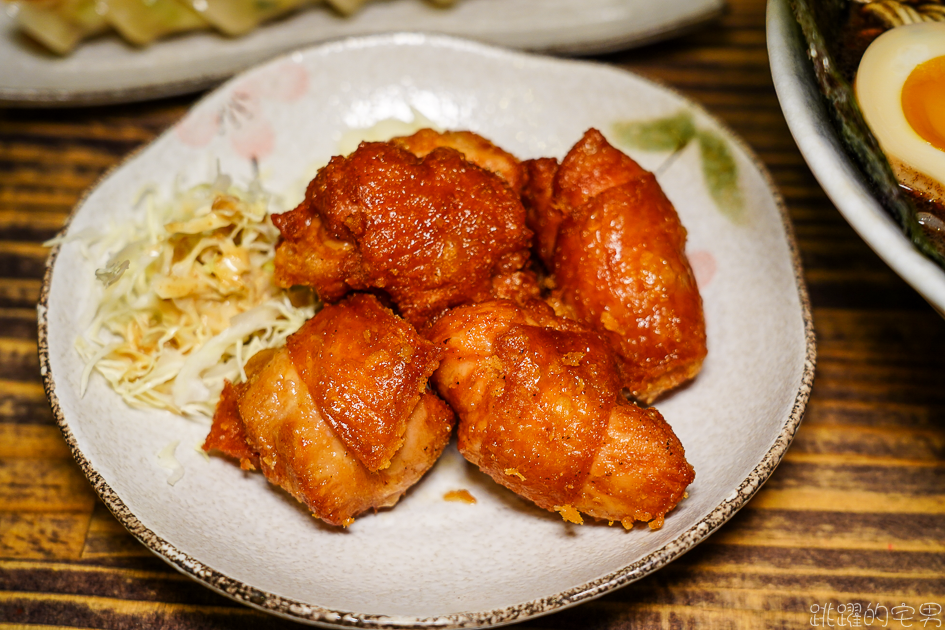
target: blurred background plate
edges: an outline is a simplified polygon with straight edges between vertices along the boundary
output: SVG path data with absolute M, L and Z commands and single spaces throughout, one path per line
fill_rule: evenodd
M 817 85 L 804 38 L 796 22 L 789 0 L 769 0 L 767 6 L 767 43 L 773 81 L 782 110 L 791 132 L 804 158 L 822 187 L 843 216 L 871 248 L 899 275 L 945 316 L 945 271 L 917 250 L 876 196 L 867 177 L 847 151 L 829 116 L 826 103 Z
M 567 0 L 459 0 L 453 8 L 438 9 L 421 0 L 389 0 L 370 3 L 348 19 L 339 16 L 325 6 L 316 6 L 265 26 L 234 40 L 209 32 L 194 33 L 160 41 L 144 49 L 135 49 L 113 34 L 83 42 L 70 56 L 61 58 L 45 51 L 17 32 L 12 18 L 0 11 L 0 104 L 47 106 L 128 102 L 196 91 L 211 86 L 253 64 L 298 47 L 340 37 L 390 31 L 425 31 L 455 35 L 519 49 L 562 54 L 596 54 L 643 44 L 679 34 L 718 16 L 725 0 Z

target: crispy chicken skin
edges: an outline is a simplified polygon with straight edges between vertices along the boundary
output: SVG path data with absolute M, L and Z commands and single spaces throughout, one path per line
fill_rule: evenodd
M 654 530 L 662 525 L 665 514 L 679 502 L 695 476 L 679 440 L 656 409 L 642 409 L 620 397 L 620 387 L 612 353 L 599 335 L 572 320 L 557 317 L 546 304 L 536 300 L 523 307 L 503 299 L 454 308 L 432 325 L 426 336 L 447 352 L 433 378 L 437 389 L 459 414 L 458 447 L 465 457 L 502 485 L 573 522 L 581 522 L 580 513 L 610 521 L 619 521 L 629 528 L 635 520 L 647 521 Z
M 553 270 L 557 238 L 561 223 L 591 198 L 609 188 L 631 181 L 647 173 L 634 160 L 609 144 L 600 132 L 591 128 L 568 153 L 560 165 L 555 158 L 540 158 L 523 161 L 523 182 L 522 197 L 527 213 L 527 223 L 536 235 L 535 249 L 538 256 L 549 270 Z
M 283 288 L 298 284 L 312 286 L 324 301 L 334 302 L 351 290 L 384 290 L 406 319 L 419 328 L 451 306 L 488 299 L 492 294 L 493 276 L 517 272 L 527 263 L 532 233 L 525 226 L 525 212 L 520 200 L 502 178 L 467 161 L 460 152 L 448 147 L 437 147 L 421 158 L 390 143 L 363 143 L 348 157 L 334 157 L 309 185 L 305 199 L 296 209 L 272 218 L 284 237 L 275 254 L 275 280 Z
M 526 209 L 527 225 L 535 233 L 535 242 L 533 247 L 538 257 L 548 269 L 552 269 L 557 236 L 564 214 L 553 205 L 554 197 L 554 178 L 559 166 L 556 158 L 540 158 L 523 161 L 524 183 L 522 193 L 523 203 Z
M 560 162 L 549 157 L 522 162 L 475 133 L 422 131 L 384 143 L 366 142 L 348 157 L 336 157 L 313 178 L 299 207 L 272 219 L 283 237 L 276 251 L 275 278 L 279 286 L 310 285 L 327 305 L 288 340 L 285 348 L 261 352 L 246 365 L 247 382 L 226 386 L 205 445 L 239 459 L 243 469 L 258 469 L 328 523 L 345 526 L 366 509 L 390 506 L 431 467 L 444 448 L 458 414 L 458 446 L 465 457 L 500 484 L 571 522 L 581 523 L 583 515 L 631 526 L 639 519 L 657 530 L 695 477 L 682 445 L 658 411 L 629 403 L 620 392 L 625 387 L 644 404 L 697 374 L 707 351 L 701 299 L 685 253 L 686 232 L 654 177 L 591 129 Z M 428 389 L 429 378 L 446 403 Z M 530 258 L 532 248 L 545 267 Z M 383 304 L 392 304 L 403 320 Z
M 552 178 L 552 202 L 541 201 L 547 194 L 548 173 L 528 180 L 545 187 L 530 194 L 539 201 L 527 202 L 543 258 L 553 246 L 553 254 L 547 262 L 553 274 L 554 289 L 550 300 L 558 314 L 582 321 L 607 337 L 617 355 L 622 382 L 636 399 L 648 404 L 664 392 L 696 376 L 706 355 L 706 332 L 701 298 L 685 252 L 686 232 L 654 176 L 609 144 L 598 131 L 592 129 L 571 149 Z
M 241 468 L 245 470 L 256 470 L 259 466 L 258 454 L 247 444 L 245 428 L 239 412 L 239 401 L 246 388 L 246 382 L 234 385 L 226 381 L 215 411 L 211 429 L 203 445 L 204 451 L 209 452 L 216 450 L 221 452 L 240 461 Z M 272 356 L 272 352 L 262 351 L 252 358 L 265 355 L 267 359 L 259 364 L 260 368 Z M 252 372 L 251 368 L 247 365 L 247 371 Z
M 248 381 L 224 389 L 204 450 L 216 449 L 239 459 L 244 469 L 260 468 L 269 481 L 283 488 L 310 509 L 314 515 L 333 525 L 348 526 L 360 512 L 390 506 L 434 464 L 449 439 L 455 416 L 447 404 L 426 389 L 426 380 L 437 366 L 441 351 L 421 337 L 406 323 L 380 304 L 373 295 L 362 294 L 325 308 L 289 339 L 286 348 L 259 354 L 247 366 Z
M 633 181 L 647 173 L 644 169 L 631 158 L 611 145 L 598 130 L 592 128 L 588 130 L 564 157 L 554 179 L 554 191 L 555 203 L 565 214 L 571 214 L 589 200 L 607 189 Z
M 407 150 L 419 157 L 423 157 L 438 147 L 447 147 L 455 149 L 463 154 L 466 160 L 500 176 L 507 182 L 517 196 L 521 193 L 523 180 L 522 166 L 517 158 L 476 133 L 468 131 L 454 131 L 438 132 L 432 129 L 421 129 L 413 135 L 393 138 L 391 143 Z
M 368 294 L 355 294 L 338 305 L 326 307 L 297 333 L 288 338 L 286 346 L 293 363 L 323 417 L 353 455 L 371 471 L 386 468 L 403 443 L 407 419 L 425 390 L 428 378 L 438 366 L 442 351 L 419 335 L 411 325 L 382 306 L 376 297 Z

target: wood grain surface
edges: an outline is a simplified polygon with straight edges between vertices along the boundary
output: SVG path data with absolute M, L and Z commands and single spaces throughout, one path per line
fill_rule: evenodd
M 767 165 L 787 203 L 794 225 L 812 301 L 819 350 L 816 379 L 805 420 L 787 457 L 756 497 L 713 537 L 656 574 L 592 602 L 520 625 L 524 628 L 616 630 L 630 628 L 942 627 L 945 615 L 945 322 L 861 241 L 823 193 L 803 161 L 782 117 L 770 78 L 765 45 L 763 0 L 731 0 L 723 18 L 708 27 L 677 40 L 598 58 L 603 63 L 631 70 L 669 85 L 701 103 L 743 137 Z M 55 110 L 0 110 L 0 628 L 168 628 L 172 629 L 287 628 L 297 625 L 235 604 L 172 570 L 133 539 L 104 508 L 72 459 L 53 420 L 42 389 L 36 350 L 36 311 L 46 250 L 41 243 L 56 234 L 79 198 L 104 172 L 180 118 L 198 95 L 141 104 Z M 837 608 L 856 603 L 879 614 L 842 618 Z

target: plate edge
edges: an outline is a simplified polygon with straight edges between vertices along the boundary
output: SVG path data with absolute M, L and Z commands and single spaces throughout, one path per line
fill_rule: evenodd
M 708 117 L 724 131 L 728 139 L 741 149 L 761 174 L 773 196 L 780 215 L 791 258 L 803 321 L 805 351 L 804 366 L 791 411 L 769 449 L 731 496 L 664 547 L 631 564 L 597 579 L 559 593 L 496 610 L 467 613 L 459 613 L 423 618 L 334 611 L 270 593 L 243 584 L 189 556 L 150 530 L 136 517 L 80 451 L 55 393 L 55 384 L 49 364 L 47 306 L 54 269 L 60 246 L 55 246 L 47 258 L 43 282 L 37 307 L 39 360 L 44 389 L 57 423 L 77 462 L 99 496 L 123 526 L 147 548 L 181 572 L 217 592 L 241 603 L 288 619 L 330 627 L 371 629 L 474 628 L 505 625 L 548 614 L 594 599 L 646 576 L 681 556 L 716 531 L 751 499 L 775 470 L 792 442 L 801 423 L 813 383 L 816 360 L 816 344 L 809 300 L 793 228 L 783 199 L 766 167 L 748 145 L 723 122 L 700 105 L 669 86 L 634 73 L 589 61 L 553 59 L 452 36 L 421 34 L 423 40 L 465 51 L 526 58 L 549 64 L 588 65 L 636 78 L 673 93 Z M 83 195 L 74 207 L 62 229 L 63 234 L 77 213 L 103 181 L 174 129 L 173 125 L 159 136 L 130 154 L 100 177 Z M 375 45 L 395 45 L 394 33 L 347 37 L 317 44 L 301 50 L 311 51 L 330 46 Z M 272 64 L 293 53 L 287 53 L 251 67 L 244 72 Z M 192 106 L 226 88 L 228 81 Z

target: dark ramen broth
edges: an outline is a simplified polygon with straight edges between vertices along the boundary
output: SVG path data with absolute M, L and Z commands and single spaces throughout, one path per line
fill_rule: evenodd
M 841 24 L 838 34 L 838 43 L 835 61 L 841 73 L 849 82 L 853 82 L 860 60 L 870 44 L 887 29 L 875 16 L 863 10 L 862 6 L 852 2 L 846 10 L 846 14 L 842 18 Z
M 920 217 L 920 224 L 926 236 L 939 251 L 945 254 L 945 230 L 940 226 L 945 226 L 945 201 L 941 200 L 934 200 L 923 196 L 916 191 L 903 186 L 903 189 L 911 199 Z M 935 217 L 941 225 L 935 225 L 933 221 L 922 221 L 920 215 L 924 213 Z
M 863 55 L 871 43 L 888 28 L 877 16 L 866 9 L 864 4 L 850 2 L 841 12 L 835 28 L 836 43 L 834 59 L 840 73 L 852 84 Z M 923 232 L 939 252 L 945 254 L 945 230 L 938 228 L 945 224 L 945 200 L 936 200 L 925 197 L 913 189 L 902 187 L 913 203 L 918 214 L 926 214 L 934 217 L 939 221 L 920 221 Z M 904 4 L 942 4 L 937 0 L 926 0 L 920 2 L 905 0 Z
M 889 28 L 878 16 L 866 8 L 871 3 L 849 2 L 839 13 L 835 35 L 837 44 L 834 50 L 835 61 L 842 75 L 852 83 L 860 60 L 868 47 L 875 39 Z M 942 0 L 900 0 L 902 4 L 920 9 L 926 7 L 945 4 Z

